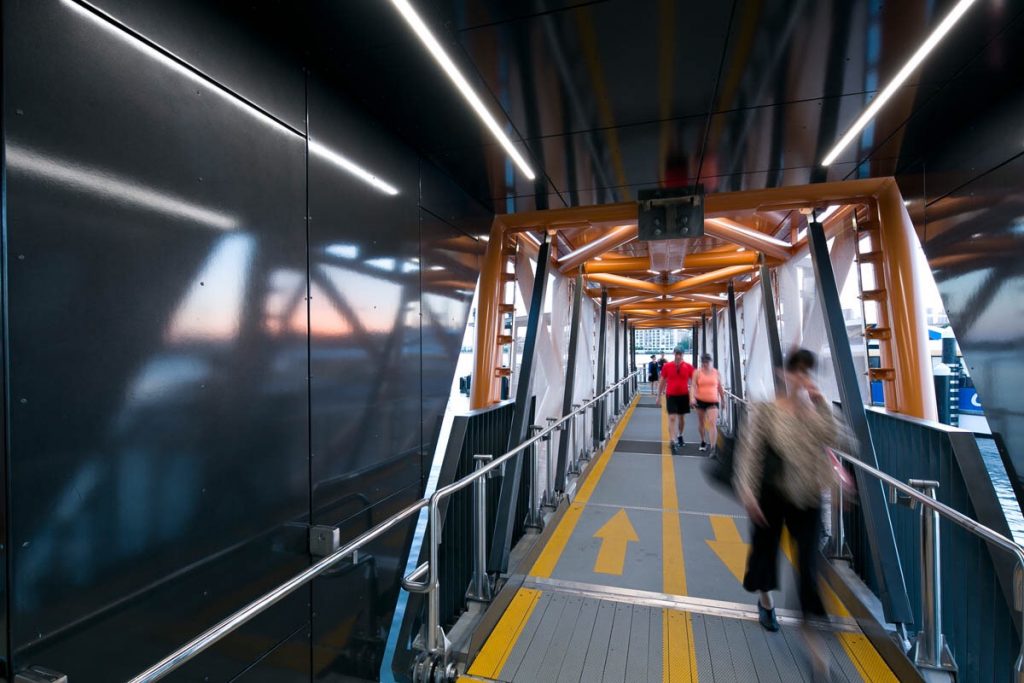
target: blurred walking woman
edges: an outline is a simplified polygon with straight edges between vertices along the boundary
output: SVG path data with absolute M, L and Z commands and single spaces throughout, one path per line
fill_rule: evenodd
M 701 367 L 693 374 L 694 397 L 701 443 L 699 450 L 704 451 L 717 442 L 717 430 L 716 425 L 720 400 L 724 397 L 724 392 L 717 369 L 712 366 L 712 355 L 704 354 L 701 359 Z
M 785 389 L 774 402 L 756 405 L 741 435 L 736 456 L 735 487 L 755 526 L 744 582 L 745 590 L 759 592 L 759 622 L 769 631 L 779 630 L 771 594 L 778 586 L 778 554 L 783 523 L 798 547 L 799 596 L 805 623 L 808 617 L 824 617 L 826 613 L 819 593 L 816 561 L 821 535 L 821 492 L 831 484 L 834 476 L 824 448 L 835 444 L 837 426 L 829 406 L 811 377 L 815 362 L 815 355 L 805 349 L 790 354 L 785 366 Z M 828 673 L 823 643 L 805 628 L 817 673 Z

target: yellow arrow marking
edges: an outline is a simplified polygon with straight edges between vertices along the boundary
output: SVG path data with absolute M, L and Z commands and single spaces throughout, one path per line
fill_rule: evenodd
M 742 540 L 734 519 L 728 516 L 712 515 L 710 519 L 715 540 L 707 540 L 705 541 L 740 583 L 743 579 L 748 552 L 748 545 Z
M 706 541 L 711 548 L 736 578 L 741 583 L 743 578 L 749 546 L 743 541 L 733 518 L 724 516 L 712 515 L 710 519 L 715 539 Z M 892 681 L 896 680 L 891 671 L 864 635 L 844 632 L 835 634 L 852 663 L 865 681 Z M 822 579 L 821 586 L 824 601 L 830 614 L 849 618 L 849 612 L 828 585 Z M 797 548 L 787 528 L 783 527 L 780 543 L 783 552 L 792 566 L 797 567 Z
M 594 567 L 594 572 L 622 576 L 628 544 L 639 540 L 635 530 L 629 519 L 625 509 L 621 509 L 594 534 L 594 538 L 601 538 L 602 542 Z

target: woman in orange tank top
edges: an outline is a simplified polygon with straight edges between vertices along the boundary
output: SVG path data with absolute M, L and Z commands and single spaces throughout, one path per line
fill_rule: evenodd
M 707 451 L 710 444 L 715 444 L 717 439 L 717 419 L 720 400 L 724 398 L 724 391 L 721 384 L 718 371 L 712 366 L 712 357 L 706 353 L 702 358 L 701 366 L 693 375 L 694 396 L 701 442 L 700 451 Z

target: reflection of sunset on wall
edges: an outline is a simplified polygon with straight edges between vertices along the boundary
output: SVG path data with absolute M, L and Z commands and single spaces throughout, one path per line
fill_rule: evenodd
M 170 344 L 178 344 L 189 341 L 229 341 L 237 337 L 253 254 L 253 238 L 246 235 L 229 235 L 221 239 L 206 259 L 171 319 L 165 333 L 165 341 Z
M 321 338 L 350 336 L 354 330 L 352 324 L 332 305 L 324 291 L 318 285 L 313 285 L 309 319 L 311 336 Z M 296 310 L 290 321 L 290 326 L 293 332 L 301 334 L 305 333 L 307 323 L 305 306 Z
M 332 291 L 328 291 L 317 283 L 313 283 L 310 313 L 310 332 L 315 337 L 349 336 L 355 330 L 349 317 L 353 315 L 364 331 L 371 334 L 391 332 L 394 327 L 401 301 L 402 285 L 386 279 L 363 274 L 351 269 L 333 265 L 322 265 L 317 268 L 329 284 Z M 301 315 L 292 319 L 291 324 L 293 329 L 305 330 L 305 315 L 303 310 Z M 295 327 L 301 323 L 301 328 Z

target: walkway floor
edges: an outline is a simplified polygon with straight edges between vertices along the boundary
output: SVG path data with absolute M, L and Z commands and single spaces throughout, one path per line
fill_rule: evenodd
M 782 590 L 776 599 L 782 632 L 770 634 L 758 626 L 754 597 L 740 586 L 749 542 L 749 522 L 738 502 L 709 485 L 702 470 L 707 459 L 697 450 L 696 416 L 688 416 L 683 454 L 673 457 L 668 447 L 666 414 L 655 406 L 651 397 L 641 397 L 629 410 L 600 457 L 596 459 L 508 608 L 469 668 L 466 679 L 540 683 L 570 681 L 811 681 L 810 667 L 801 640 L 792 561 L 784 562 Z M 818 624 L 829 646 L 833 681 L 892 681 L 896 679 L 830 589 L 825 589 L 832 622 Z

